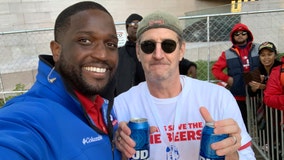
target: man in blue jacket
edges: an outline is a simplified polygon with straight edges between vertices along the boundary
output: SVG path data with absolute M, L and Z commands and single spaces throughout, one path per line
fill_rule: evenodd
M 111 107 L 113 102 L 112 80 L 117 67 L 118 59 L 117 45 L 118 41 L 115 27 L 112 16 L 104 7 L 97 3 L 93 2 L 79 2 L 67 8 L 60 13 L 55 22 L 54 34 L 55 38 L 50 44 L 52 55 L 43 55 L 39 56 L 39 62 L 37 79 L 35 83 L 28 92 L 9 101 L 4 107 L 0 109 L 0 160 L 17 160 L 21 159 L 38 160 L 61 160 L 66 159 L 79 160 L 92 159 L 115 160 L 120 159 L 120 154 L 113 146 L 112 140 L 113 136 L 113 132 L 117 127 L 117 121 L 114 115 Z

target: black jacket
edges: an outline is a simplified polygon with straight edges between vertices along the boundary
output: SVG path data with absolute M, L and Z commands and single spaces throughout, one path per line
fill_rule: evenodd
M 132 87 L 140 83 L 141 82 L 145 81 L 145 77 L 143 69 L 141 64 L 138 60 L 136 54 L 135 45 L 137 44 L 133 43 L 135 42 L 127 41 L 125 45 L 123 47 L 119 48 L 119 61 L 117 70 L 116 75 L 116 79 L 115 96 L 119 95 L 121 93 L 126 91 Z

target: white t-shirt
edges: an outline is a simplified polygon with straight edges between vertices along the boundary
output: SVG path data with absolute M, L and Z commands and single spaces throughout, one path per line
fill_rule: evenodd
M 214 120 L 221 120 L 229 118 L 233 118 L 239 125 L 241 129 L 242 143 L 241 141 L 242 146 L 250 143 L 251 139 L 247 132 L 237 104 L 234 98 L 228 90 L 220 86 L 181 75 L 182 91 L 177 97 L 162 99 L 156 98 L 151 95 L 148 89 L 146 82 L 142 82 L 137 86 L 133 87 L 128 91 L 121 94 L 114 99 L 114 108 L 117 115 L 118 121 L 124 121 L 128 122 L 131 118 L 147 118 L 150 126 L 155 126 L 159 129 L 154 133 L 150 135 L 150 160 L 184 160 L 188 159 L 197 160 L 199 156 L 199 152 L 201 132 L 205 124 L 205 122 L 198 109 L 202 106 L 206 107 Z M 239 151 L 240 160 L 255 160 L 254 153 L 250 146 Z

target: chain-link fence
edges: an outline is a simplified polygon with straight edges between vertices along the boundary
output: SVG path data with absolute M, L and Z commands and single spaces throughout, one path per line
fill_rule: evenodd
M 280 53 L 284 53 L 284 46 L 280 43 L 284 38 L 284 9 L 279 9 L 275 10 L 269 10 L 234 13 L 215 14 L 179 17 L 184 29 L 184 37 L 187 43 L 185 58 L 197 63 L 198 69 L 198 79 L 212 81 L 215 79 L 211 74 L 211 68 L 213 61 L 214 63 L 222 52 L 232 46 L 229 36 L 232 26 L 236 23 L 240 22 L 246 24 L 252 32 L 254 36 L 254 42 L 260 43 L 266 41 L 271 41 L 276 44 L 277 48 Z M 35 80 L 36 71 L 39 54 L 51 54 L 49 47 L 49 43 L 53 38 L 53 29 L 40 29 L 42 30 L 37 30 L 10 32 L 0 32 L 0 85 L 0 94 L 5 100 L 5 95 L 16 89 L 17 84 L 23 84 L 25 89 L 29 89 Z M 122 23 L 117 23 L 117 29 L 125 29 L 125 25 Z
M 195 62 L 198 64 L 198 79 L 207 80 L 214 80 L 214 78 L 211 74 L 211 67 L 214 61 L 220 56 L 222 51 L 229 49 L 232 45 L 229 34 L 234 24 L 241 22 L 247 25 L 253 34 L 255 43 L 261 43 L 265 41 L 271 41 L 277 46 L 278 52 L 283 53 L 284 49 L 283 45 L 281 45 L 281 42 L 284 38 L 284 11 L 282 8 L 277 10 L 255 11 L 243 13 L 231 14 L 218 14 L 202 16 L 182 17 L 181 20 L 184 24 L 184 37 L 187 42 L 187 48 L 185 56 L 186 58 Z

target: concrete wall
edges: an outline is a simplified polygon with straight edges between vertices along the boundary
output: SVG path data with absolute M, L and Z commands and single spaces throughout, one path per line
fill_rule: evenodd
M 52 32 L 48 33 L 37 33 L 31 34 L 28 38 L 24 35 L 20 34 L 15 34 L 6 36 L 0 36 L 0 46 L 5 46 L 1 48 L 0 57 L 0 91 L 12 91 L 16 85 L 20 83 L 25 85 L 27 89 L 32 85 L 36 74 L 35 67 L 32 69 L 25 69 L 25 67 L 37 66 L 37 54 L 49 54 L 49 42 L 53 36 Z M 29 30 L 47 28 L 53 28 L 54 22 L 58 14 L 66 7 L 78 1 L 72 0 L 0 0 L 0 33 L 3 32 L 23 30 Z M 230 3 L 230 1 L 220 0 L 163 0 L 155 1 L 145 0 L 141 1 L 125 0 L 98 0 L 98 2 L 105 6 L 113 16 L 116 23 L 124 22 L 127 16 L 133 12 L 145 15 L 156 10 L 165 10 L 177 16 L 182 16 L 195 14 L 191 12 L 198 10 L 198 13 L 207 13 L 214 6 L 218 6 Z M 265 16 L 259 15 L 247 16 L 241 20 L 248 25 L 252 30 L 258 43 L 267 40 L 274 42 L 280 51 L 284 51 L 284 46 L 281 45 L 284 35 L 283 28 L 284 21 L 283 14 L 269 14 Z M 204 43 L 188 43 L 185 57 L 193 61 L 202 60 L 207 60 L 209 53 L 213 60 L 217 58 L 223 50 L 228 48 L 231 44 L 230 42 Z M 284 0 L 258 0 L 257 5 L 249 6 L 242 11 L 274 9 L 279 8 L 284 8 L 283 4 Z M 38 40 L 41 44 L 38 48 L 34 48 Z M 117 29 L 125 29 L 125 25 L 120 25 Z M 25 46 L 23 43 L 29 43 Z M 264 3 L 262 6 L 260 2 Z M 24 71 L 17 71 L 21 69 Z
M 58 14 L 65 8 L 75 3 L 81 1 L 75 0 L 0 0 L 0 32 L 14 31 L 21 30 L 39 29 L 44 28 L 53 28 L 54 22 Z M 156 10 L 164 10 L 172 13 L 177 16 L 183 16 L 186 12 L 208 8 L 219 5 L 222 5 L 230 3 L 230 0 L 145 0 L 141 1 L 125 0 L 99 0 L 95 1 L 106 7 L 113 16 L 115 22 L 124 22 L 128 15 L 134 12 L 139 14 L 144 15 Z

